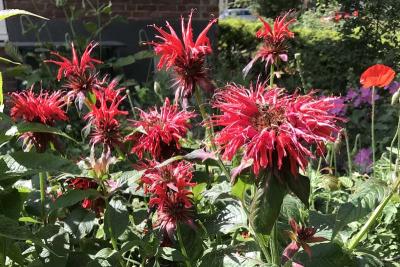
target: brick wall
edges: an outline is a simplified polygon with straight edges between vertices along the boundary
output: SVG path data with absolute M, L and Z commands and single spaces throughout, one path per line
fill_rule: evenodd
M 111 0 L 113 13 L 118 14 L 127 18 L 130 20 L 141 20 L 155 18 L 176 18 L 183 14 L 188 13 L 193 8 L 197 10 L 194 19 L 200 19 L 204 20 L 209 19 L 213 16 L 218 17 L 218 8 L 219 0 Z M 64 13 L 62 9 L 56 7 L 55 0 L 4 0 L 5 8 L 10 9 L 15 8 L 22 9 L 36 13 L 51 19 L 58 18 L 65 18 Z M 68 3 L 75 3 L 75 5 L 80 6 L 83 0 L 68 0 Z M 100 1 L 101 2 L 109 2 L 107 1 Z

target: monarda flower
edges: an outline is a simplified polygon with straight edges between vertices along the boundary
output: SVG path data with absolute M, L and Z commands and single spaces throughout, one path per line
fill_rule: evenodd
M 239 150 L 243 154 L 241 166 L 253 164 L 253 172 L 257 175 L 261 169 L 270 168 L 274 170 L 290 170 L 293 175 L 298 175 L 298 167 L 305 169 L 309 159 L 314 157 L 309 147 L 314 145 L 320 153 L 325 149 L 324 142 L 335 141 L 340 129 L 336 124 L 340 119 L 331 114 L 331 110 L 337 108 L 336 98 L 325 97 L 318 99 L 312 93 L 305 95 L 289 95 L 279 88 L 267 88 L 265 83 L 257 83 L 254 89 L 253 85 L 248 89 L 241 86 L 229 85 L 223 90 L 217 92 L 213 106 L 221 111 L 221 115 L 217 115 L 213 117 L 214 126 L 220 126 L 224 128 L 216 135 L 215 144 L 222 150 L 224 158 L 231 160 Z
M 58 57 L 61 61 L 51 60 L 47 60 L 44 62 L 53 63 L 59 66 L 59 68 L 57 76 L 57 80 L 60 81 L 64 77 L 67 79 L 66 83 L 63 87 L 69 90 L 68 94 L 67 94 L 70 99 L 75 99 L 78 104 L 79 108 L 81 108 L 87 93 L 95 89 L 97 85 L 103 83 L 98 79 L 98 75 L 95 68 L 95 64 L 100 64 L 103 62 L 90 56 L 90 55 L 95 47 L 99 44 L 95 43 L 89 43 L 82 55 L 80 59 L 79 59 L 73 43 L 71 44 L 72 56 L 72 60 L 68 59 L 62 56 L 57 52 L 52 52 L 52 54 Z
M 272 64 L 275 64 L 281 60 L 285 62 L 288 61 L 286 39 L 294 37 L 294 33 L 289 30 L 289 26 L 296 20 L 294 19 L 287 20 L 287 18 L 290 13 L 286 13 L 286 14 L 275 19 L 273 26 L 271 27 L 268 22 L 261 18 L 259 18 L 263 24 L 263 27 L 257 31 L 256 36 L 258 38 L 263 39 L 264 42 L 257 52 L 255 56 L 243 70 L 244 75 L 246 76 L 254 64 L 257 60 L 261 59 L 262 62 L 265 62 L 265 68 Z
M 103 91 L 97 90 L 93 90 L 96 97 L 96 104 L 91 104 L 90 107 L 91 111 L 83 118 L 89 122 L 88 127 L 93 127 L 90 143 L 93 145 L 100 143 L 104 145 L 106 150 L 112 147 L 119 147 L 122 142 L 122 136 L 120 130 L 120 123 L 117 118 L 118 116 L 127 115 L 129 112 L 119 110 L 119 106 L 125 97 L 120 97 L 117 90 L 114 99 L 110 99 L 109 95 Z
M 209 91 L 213 91 L 213 86 L 207 75 L 207 71 L 204 65 L 206 56 L 212 52 L 210 41 L 207 36 L 207 34 L 211 27 L 217 20 L 215 19 L 211 20 L 194 42 L 193 38 L 192 20 L 193 10 L 189 16 L 188 22 L 186 26 L 185 25 L 183 16 L 181 19 L 182 35 L 180 39 L 175 31 L 167 21 L 166 26 L 170 33 L 154 25 L 153 26 L 160 34 L 155 36 L 160 42 L 150 42 L 149 44 L 154 46 L 155 53 L 161 56 L 157 68 L 161 70 L 164 66 L 167 70 L 171 68 L 174 70 L 176 78 L 176 84 L 177 88 L 175 96 L 175 103 L 179 98 L 187 99 L 195 89 L 196 85 L 200 86 L 203 90 Z
M 316 230 L 315 228 L 298 225 L 294 219 L 290 219 L 289 223 L 293 231 L 287 231 L 288 236 L 292 241 L 285 249 L 282 255 L 282 264 L 285 264 L 288 260 L 292 259 L 296 252 L 302 247 L 307 254 L 311 257 L 311 247 L 307 244 L 313 243 L 317 243 L 327 241 L 327 239 L 323 237 L 315 237 Z
M 191 188 L 197 184 L 191 182 L 193 175 L 192 173 L 193 167 L 191 163 L 184 161 L 178 162 L 174 162 L 168 165 L 160 167 L 157 166 L 158 162 L 152 161 L 147 163 L 146 171 L 140 180 L 145 192 L 150 194 L 149 207 L 155 207 L 157 211 L 157 219 L 156 226 L 160 228 L 163 232 L 167 233 L 170 239 L 179 222 L 187 224 L 194 227 L 194 223 L 192 217 L 193 210 L 192 209 L 193 205 L 191 197 L 192 193 Z
M 144 131 L 144 133 L 136 133 L 127 139 L 133 141 L 132 153 L 136 153 L 140 159 L 143 157 L 143 153 L 148 152 L 155 159 L 165 159 L 177 153 L 180 148 L 179 140 L 185 137 L 190 127 L 189 120 L 195 116 L 195 112 L 183 111 L 179 111 L 178 105 L 172 105 L 167 97 L 161 109 L 154 108 L 147 112 L 140 110 L 140 120 L 134 121 L 133 126 L 136 127 L 141 127 Z
M 96 190 L 99 186 L 97 182 L 95 180 L 87 178 L 79 177 L 75 178 L 72 178 L 67 180 L 66 182 L 70 188 L 74 189 L 75 190 L 85 190 L 92 189 Z M 86 209 L 90 209 L 96 212 L 96 214 L 99 214 L 104 211 L 104 208 L 105 204 L 104 199 L 100 198 L 93 199 L 85 198 L 81 203 L 82 208 Z
M 360 82 L 363 86 L 364 88 L 375 87 L 384 87 L 389 85 L 393 80 L 395 76 L 395 73 L 393 69 L 389 67 L 382 64 L 377 64 L 370 67 L 365 71 L 363 73 L 360 78 Z
M 35 94 L 32 87 L 30 90 L 19 92 L 15 92 L 11 94 L 11 101 L 13 105 L 10 114 L 14 121 L 21 120 L 26 122 L 39 123 L 50 126 L 55 126 L 57 121 L 65 121 L 69 119 L 62 108 L 65 104 L 64 100 L 64 96 L 62 92 L 58 91 L 51 93 L 42 91 L 38 94 Z M 50 133 L 26 132 L 21 137 L 27 149 L 34 146 L 38 152 L 44 152 L 51 141 L 54 144 L 56 148 L 59 148 L 59 144 L 56 136 Z

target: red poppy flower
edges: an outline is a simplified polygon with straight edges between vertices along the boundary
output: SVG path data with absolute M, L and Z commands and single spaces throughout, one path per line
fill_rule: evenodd
M 107 149 L 118 146 L 122 143 L 122 137 L 120 131 L 120 123 L 116 118 L 121 115 L 126 115 L 129 113 L 118 109 L 121 103 L 125 97 L 120 97 L 118 91 L 116 91 L 114 99 L 110 99 L 110 94 L 99 90 L 94 90 L 96 98 L 96 104 L 91 104 L 90 107 L 91 111 L 85 115 L 84 119 L 89 121 L 88 127 L 93 127 L 94 129 L 92 133 L 90 143 L 94 145 L 100 143 L 106 146 Z
M 71 98 L 77 97 L 77 100 L 81 106 L 85 97 L 85 94 L 95 88 L 97 84 L 101 84 L 103 82 L 99 80 L 95 67 L 95 64 L 99 64 L 103 62 L 90 56 L 90 55 L 93 50 L 98 44 L 96 43 L 89 43 L 82 55 L 80 59 L 79 59 L 73 43 L 71 43 L 72 55 L 72 59 L 70 60 L 62 56 L 57 52 L 52 52 L 52 54 L 58 57 L 61 61 L 51 60 L 47 60 L 44 62 L 53 63 L 59 66 L 57 78 L 59 81 L 64 77 L 67 79 L 67 83 L 63 86 L 71 91 L 67 94 Z
M 150 42 L 149 44 L 154 46 L 155 53 L 161 56 L 157 68 L 161 69 L 165 66 L 167 70 L 173 67 L 176 77 L 176 84 L 177 88 L 175 96 L 175 103 L 180 98 L 188 98 L 192 93 L 196 85 L 199 85 L 204 90 L 213 90 L 213 86 L 207 76 L 206 69 L 204 66 L 205 57 L 212 52 L 210 41 L 207 36 L 207 34 L 211 27 L 217 20 L 211 20 L 194 42 L 193 38 L 192 21 L 193 10 L 189 16 L 188 22 L 186 26 L 185 25 L 183 16 L 181 19 L 182 38 L 179 38 L 175 31 L 168 22 L 166 23 L 169 33 L 165 31 L 161 28 L 153 25 L 160 35 L 156 35 L 160 42 Z
M 174 162 L 168 165 L 160 167 L 157 167 L 158 162 L 152 161 L 142 166 L 146 166 L 146 170 L 141 179 L 142 185 L 146 193 L 150 193 L 151 195 L 149 203 L 149 207 L 157 207 L 157 219 L 156 226 L 159 226 L 161 230 L 167 233 L 170 238 L 173 232 L 176 228 L 177 223 L 180 222 L 193 226 L 194 224 L 192 219 L 193 207 L 192 201 L 190 197 L 192 195 L 191 188 L 197 184 L 191 182 L 192 176 L 193 166 L 191 163 L 183 161 L 179 162 Z
M 314 144 L 320 152 L 324 150 L 324 141 L 335 141 L 340 129 L 336 124 L 339 119 L 329 112 L 336 107 L 335 98 L 316 98 L 312 93 L 303 96 L 295 94 L 291 95 L 286 94 L 282 88 L 267 88 L 265 83 L 257 83 L 254 89 L 252 85 L 249 89 L 233 84 L 216 93 L 214 107 L 220 109 L 221 114 L 213 117 L 214 126 L 223 126 L 222 130 L 216 135 L 215 142 L 223 152 L 223 157 L 231 160 L 238 151 L 243 151 L 242 166 L 253 164 L 253 170 L 255 174 L 259 173 L 261 168 L 290 169 L 293 175 L 297 175 L 299 165 L 304 171 L 309 159 L 314 157 L 309 147 Z
M 160 110 L 156 108 L 151 109 L 148 113 L 140 110 L 140 120 L 134 122 L 133 127 L 142 127 L 145 133 L 137 133 L 127 139 L 133 141 L 134 145 L 132 149 L 132 153 L 136 153 L 141 159 L 144 152 L 149 152 L 154 159 L 164 159 L 169 157 L 176 153 L 180 148 L 179 139 L 185 137 L 190 127 L 188 120 L 195 117 L 195 112 L 179 111 L 177 105 L 171 105 L 169 100 L 167 97 L 164 103 Z
M 254 58 L 250 62 L 243 70 L 244 75 L 247 75 L 250 70 L 255 62 L 260 59 L 263 62 L 265 62 L 265 69 L 268 65 L 277 63 L 279 60 L 283 61 L 287 61 L 287 49 L 286 40 L 289 38 L 293 38 L 294 34 L 289 30 L 289 26 L 296 20 L 294 19 L 287 20 L 287 18 L 290 13 L 286 13 L 286 14 L 275 19 L 274 23 L 272 27 L 265 20 L 260 17 L 259 18 L 263 24 L 263 27 L 257 31 L 256 36 L 258 38 L 262 38 L 264 42 L 260 49 L 257 52 Z
M 66 181 L 69 187 L 76 190 L 78 190 L 97 189 L 99 184 L 92 179 L 77 177 L 78 178 L 69 179 Z M 86 198 L 81 202 L 81 206 L 85 209 L 90 209 L 96 212 L 96 214 L 99 214 L 104 211 L 104 207 L 105 203 L 103 199 L 99 198 L 93 199 Z
M 42 91 L 38 94 L 34 94 L 33 87 L 29 90 L 21 92 L 15 92 L 11 94 L 11 101 L 13 105 L 10 112 L 11 117 L 15 120 L 20 119 L 27 122 L 32 122 L 39 123 L 51 126 L 54 126 L 57 121 L 65 121 L 69 119 L 62 108 L 65 104 L 64 100 L 64 96 L 62 92 L 58 91 L 51 93 Z M 56 138 L 53 134 L 47 133 L 37 133 L 29 132 L 22 135 L 21 137 L 24 141 L 24 143 L 29 149 L 32 145 L 35 146 L 38 152 L 44 152 L 46 149 L 49 142 L 53 142 L 57 148 L 58 147 Z
M 298 225 L 294 219 L 290 219 L 289 223 L 293 231 L 286 231 L 292 241 L 285 249 L 282 255 L 282 264 L 286 263 L 288 260 L 292 259 L 296 252 L 302 247 L 307 254 L 311 257 L 311 249 L 308 243 L 317 243 L 322 242 L 328 239 L 321 237 L 315 237 L 316 229 L 312 227 L 307 227 Z
M 365 71 L 363 73 L 361 76 L 360 81 L 364 88 L 373 87 L 373 86 L 378 87 L 383 87 L 387 86 L 391 83 L 395 76 L 395 73 L 393 69 L 389 67 L 382 64 L 377 64 L 370 67 Z

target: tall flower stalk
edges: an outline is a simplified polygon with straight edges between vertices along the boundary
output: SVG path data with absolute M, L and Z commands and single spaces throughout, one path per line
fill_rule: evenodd
M 378 87 L 382 88 L 389 85 L 392 81 L 394 79 L 395 73 L 391 68 L 381 64 L 377 64 L 370 67 L 365 71 L 363 73 L 360 78 L 360 83 L 366 88 L 372 87 L 371 102 L 372 107 L 371 116 L 371 144 L 372 148 L 373 168 L 373 176 L 375 176 L 376 151 L 375 128 L 375 88 Z

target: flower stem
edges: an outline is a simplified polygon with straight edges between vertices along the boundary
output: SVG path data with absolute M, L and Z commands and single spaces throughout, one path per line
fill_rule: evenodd
M 206 139 L 210 137 L 211 149 L 216 152 L 216 147 L 213 141 L 214 133 L 213 127 L 211 123 L 210 121 L 209 123 L 209 117 L 202 103 L 201 98 L 200 89 L 197 87 L 195 90 L 195 96 L 196 102 L 198 106 L 203 120 L 206 124 Z M 221 159 L 219 155 L 217 155 L 217 162 L 220 168 L 229 180 L 231 180 L 231 177 L 229 172 L 224 164 Z
M 277 222 L 275 222 L 275 224 L 273 228 L 271 233 L 270 244 L 271 256 L 272 264 L 274 264 L 280 266 L 280 258 L 278 246 L 278 237 L 277 226 Z
M 187 267 L 191 267 L 192 266 L 190 261 L 186 250 L 184 246 L 183 241 L 180 230 L 180 226 L 178 225 L 177 224 L 176 230 L 177 238 L 181 251 L 182 254 L 185 258 L 185 263 Z
M 371 137 L 372 147 L 373 169 L 373 177 L 375 177 L 375 166 L 376 158 L 375 136 L 375 88 L 373 85 L 372 89 L 371 100 L 372 107 L 371 122 Z
M 357 246 L 366 233 L 367 234 L 369 230 L 375 222 L 381 215 L 383 211 L 384 208 L 398 189 L 400 185 L 400 176 L 397 176 L 397 180 L 396 180 L 394 185 L 389 193 L 373 212 L 367 221 L 356 235 L 349 241 L 349 245 L 348 246 L 349 250 L 352 250 L 357 247 Z
M 349 142 L 349 138 L 347 132 L 346 128 L 345 130 L 344 128 L 344 135 L 346 144 L 346 148 L 348 164 L 348 174 L 351 178 L 352 174 L 352 164 L 350 148 Z
M 270 86 L 272 89 L 274 82 L 274 70 L 275 72 L 274 67 L 274 66 L 275 65 L 271 64 L 270 69 L 270 78 L 269 76 L 270 80 Z
M 41 217 L 44 224 L 46 224 L 46 217 L 45 206 L 46 188 L 46 178 L 44 173 L 40 171 L 39 176 L 40 196 L 41 206 Z

